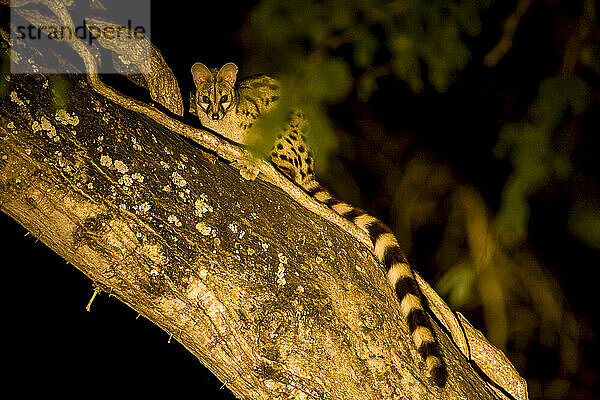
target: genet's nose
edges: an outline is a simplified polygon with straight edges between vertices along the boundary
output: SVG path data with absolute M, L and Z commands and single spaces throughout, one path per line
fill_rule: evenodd
M 218 120 L 219 118 L 219 114 L 217 113 L 213 113 L 211 117 L 213 121 L 214 120 Z

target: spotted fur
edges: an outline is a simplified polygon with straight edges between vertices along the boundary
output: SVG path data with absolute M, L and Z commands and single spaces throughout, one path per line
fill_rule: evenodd
M 326 189 L 319 184 L 314 174 L 314 161 L 305 137 L 307 122 L 301 112 L 293 112 L 288 123 L 278 136 L 270 153 L 270 161 L 293 181 L 318 201 L 324 204 L 343 217 L 353 223 L 368 234 L 372 242 L 375 255 L 384 267 L 389 285 L 393 288 L 400 304 L 400 310 L 407 323 L 413 341 L 435 383 L 441 387 L 445 385 L 447 377 L 446 366 L 440 354 L 439 346 L 433 332 L 430 320 L 426 313 L 418 287 L 411 268 L 392 231 L 384 223 L 360 209 L 337 199 Z M 262 111 L 260 105 L 270 108 L 276 100 L 274 93 L 269 91 L 277 86 L 276 82 L 259 75 L 251 80 L 243 80 L 235 93 L 237 98 L 250 87 L 259 95 L 255 98 L 244 100 L 257 105 L 255 109 L 258 116 Z M 221 132 L 230 129 L 228 125 L 219 121 L 225 121 L 227 117 L 227 110 L 224 118 L 218 118 L 213 129 L 235 141 L 234 137 L 245 137 L 244 132 Z M 213 78 L 218 82 L 218 73 L 215 69 L 212 73 Z M 266 98 L 273 98 L 269 105 L 264 103 Z M 241 124 L 236 129 L 246 129 Z M 264 89 L 270 85 L 272 89 Z M 200 119 L 204 123 L 202 115 Z

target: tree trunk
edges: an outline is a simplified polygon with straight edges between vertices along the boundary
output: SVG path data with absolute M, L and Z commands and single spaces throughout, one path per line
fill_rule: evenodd
M 235 169 L 152 120 L 115 105 L 91 91 L 86 79 L 70 77 L 69 105 L 56 110 L 47 76 L 11 76 L 8 95 L 1 99 L 0 130 L 0 208 L 92 280 L 99 289 L 112 294 L 168 332 L 220 378 L 237 397 L 247 399 L 282 398 L 356 399 L 423 398 L 496 398 L 440 330 L 435 330 L 444 348 L 443 355 L 449 365 L 450 377 L 447 387 L 441 391 L 431 385 L 399 314 L 399 307 L 372 253 L 354 237 L 295 203 L 279 189 L 259 180 L 245 181 Z

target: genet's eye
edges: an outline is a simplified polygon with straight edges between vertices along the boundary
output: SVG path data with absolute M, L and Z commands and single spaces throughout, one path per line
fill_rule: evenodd
M 221 103 L 227 102 L 228 101 L 228 97 L 227 95 L 223 95 L 220 100 Z
M 208 103 L 206 104 L 210 103 L 210 98 L 209 100 L 208 96 L 202 96 L 202 102 L 204 103 Z

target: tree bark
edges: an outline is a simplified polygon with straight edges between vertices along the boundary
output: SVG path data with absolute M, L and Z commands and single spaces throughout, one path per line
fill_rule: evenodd
M 247 181 L 225 162 L 149 119 L 114 104 L 92 92 L 85 78 L 70 77 L 69 105 L 56 111 L 47 76 L 11 76 L 8 95 L 0 100 L 0 208 L 92 280 L 99 289 L 112 294 L 169 333 L 221 379 L 237 397 L 246 399 L 283 398 L 355 399 L 424 398 L 496 398 L 440 330 L 436 329 L 450 372 L 449 384 L 442 391 L 431 385 L 400 316 L 398 305 L 371 251 L 339 227 L 299 206 L 280 190 L 259 180 Z

